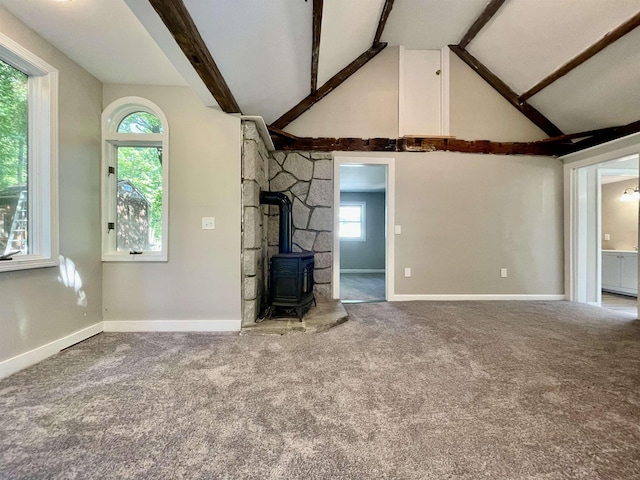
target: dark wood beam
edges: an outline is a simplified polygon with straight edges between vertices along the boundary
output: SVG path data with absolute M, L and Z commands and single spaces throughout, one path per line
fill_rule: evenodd
M 549 136 L 558 136 L 563 135 L 563 132 L 537 110 L 526 102 L 520 102 L 516 93 L 507 85 L 471 54 L 463 48 L 456 45 L 450 45 L 449 48 L 461 59 L 481 76 L 488 83 L 509 102 Z
M 519 96 L 519 100 L 522 102 L 527 100 L 583 63 L 631 31 L 640 26 L 640 12 L 608 33 L 595 43 L 575 57 L 570 60 L 548 76 Z
M 301 137 L 299 137 L 290 133 L 277 128 L 271 125 L 267 127 L 269 132 L 270 132 L 272 139 L 274 135 L 288 139 L 293 140 L 297 140 Z
M 390 13 L 393 7 L 394 0 L 386 0 L 384 5 L 372 45 L 374 46 L 380 43 L 381 37 L 383 33 L 384 29 Z
M 609 127 L 598 129 L 567 134 L 559 136 L 546 138 L 547 139 L 540 140 L 540 142 L 549 143 L 558 143 L 567 142 L 571 140 L 580 139 L 588 137 L 599 136 L 605 136 L 623 127 L 619 126 L 614 127 Z
M 491 19 L 505 2 L 507 0 L 491 0 L 487 5 L 484 10 L 468 30 L 458 45 L 462 48 L 465 48 L 473 39 L 477 34 Z
M 470 141 L 444 137 L 406 137 L 397 139 L 387 138 L 374 138 L 370 139 L 352 138 L 318 138 L 300 137 L 296 139 L 290 139 L 282 137 L 274 137 L 273 141 L 277 150 L 295 151 L 371 151 L 394 152 L 425 152 L 442 151 L 509 155 L 537 155 L 552 156 L 569 153 L 567 146 L 540 142 L 494 142 L 482 140 Z
M 182 0 L 148 0 L 174 38 L 208 89 L 212 94 L 223 111 L 229 113 L 242 113 L 238 105 L 199 32 L 196 27 L 194 22 Z
M 602 144 L 625 136 L 640 132 L 640 120 L 622 126 L 603 129 L 598 133 L 590 137 L 572 144 L 568 153 L 571 153 Z
M 272 126 L 282 130 L 290 123 L 297 118 L 332 91 L 340 85 L 386 47 L 387 43 L 380 43 L 370 48 L 351 63 L 335 75 L 314 93 L 308 96 L 287 112 L 274 122 L 273 121 Z
M 313 0 L 313 23 L 312 28 L 313 28 L 312 51 L 311 74 L 311 94 L 315 93 L 317 89 L 317 80 L 318 72 L 319 54 L 321 34 L 321 28 L 323 8 L 323 0 Z

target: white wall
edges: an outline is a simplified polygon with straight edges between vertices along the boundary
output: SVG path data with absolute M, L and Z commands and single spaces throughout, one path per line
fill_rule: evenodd
M 164 87 L 117 85 L 104 85 L 104 107 L 119 97 L 131 95 L 144 97 L 156 103 L 168 118 L 170 138 L 169 262 L 153 263 L 105 263 L 103 267 L 103 317 L 105 321 L 198 320 L 218 321 L 219 325 L 229 325 L 229 320 L 240 328 L 241 310 L 240 248 L 241 242 L 241 132 L 240 119 L 203 106 L 196 96 L 187 87 Z M 216 218 L 216 230 L 201 230 L 201 216 L 211 216 Z
M 58 267 L 0 273 L 0 361 L 14 357 L 100 322 L 102 302 L 99 211 L 100 119 L 102 107 L 102 84 L 96 79 L 36 34 L 5 10 L 0 7 L 0 31 L 59 70 L 59 171 L 60 251 L 70 271 L 77 272 L 82 281 L 82 288 L 76 292 L 72 285 L 66 287 L 59 279 L 60 273 Z

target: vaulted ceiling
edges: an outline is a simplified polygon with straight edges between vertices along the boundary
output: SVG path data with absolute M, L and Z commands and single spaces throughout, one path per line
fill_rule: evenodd
M 191 86 L 207 106 L 218 103 L 224 111 L 263 116 L 267 123 L 284 130 L 290 120 L 320 99 L 388 45 L 402 45 L 411 49 L 439 49 L 450 44 L 454 52 L 551 137 L 604 128 L 610 137 L 613 127 L 625 127 L 614 134 L 635 132 L 640 115 L 640 28 L 640 0 L 268 0 L 76 0 L 62 3 L 51 0 L 0 0 L 0 4 L 105 83 L 130 83 Z

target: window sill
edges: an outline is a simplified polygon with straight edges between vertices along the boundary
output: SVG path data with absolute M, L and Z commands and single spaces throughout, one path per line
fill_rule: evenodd
M 58 265 L 58 261 L 51 258 L 36 257 L 26 258 L 21 258 L 13 257 L 13 259 L 0 261 L 0 272 L 16 271 L 21 270 L 44 268 L 50 267 L 54 267 Z
M 118 253 L 120 254 L 103 254 L 102 259 L 103 262 L 168 262 L 168 257 L 166 252 L 145 252 L 141 254 Z

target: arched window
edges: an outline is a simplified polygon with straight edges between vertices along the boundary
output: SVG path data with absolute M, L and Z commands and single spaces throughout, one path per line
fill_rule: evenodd
M 148 100 L 140 97 L 126 97 L 115 101 L 106 108 L 103 115 L 103 261 L 167 261 L 168 217 L 168 171 L 169 167 L 168 148 L 168 126 L 165 116 L 157 106 Z

